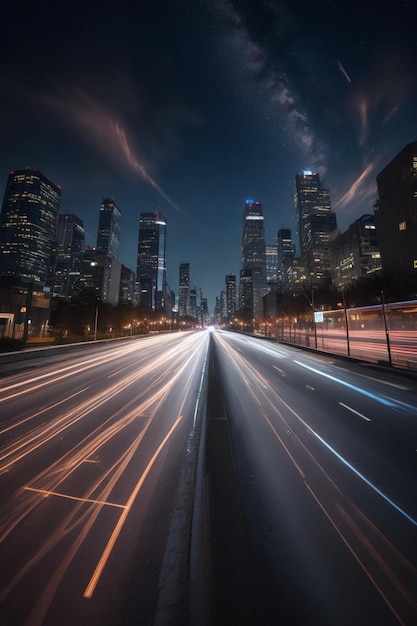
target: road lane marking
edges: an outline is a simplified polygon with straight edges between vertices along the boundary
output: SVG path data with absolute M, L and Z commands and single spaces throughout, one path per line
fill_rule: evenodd
M 345 404 L 341 402 L 339 402 L 339 406 L 340 405 L 353 413 L 357 415 L 363 419 L 369 422 L 371 421 L 371 419 L 359 412 Z
M 361 473 L 339 453 L 308 424 L 294 409 L 281 398 L 280 399 L 281 403 L 288 409 L 309 432 L 313 435 L 337 458 L 358 477 L 381 497 L 396 510 L 415 526 L 417 526 L 417 520 L 407 513 L 399 506 L 378 488 L 368 479 Z M 270 420 L 267 420 L 270 424 Z
M 274 368 L 284 377 L 288 376 L 287 375 L 282 369 L 274 365 L 273 364 L 273 368 Z
M 195 427 L 198 411 L 201 396 L 202 390 L 205 374 L 207 362 L 208 354 L 208 345 L 207 343 L 206 353 L 204 361 L 201 375 L 199 388 L 198 390 L 193 419 L 193 424 L 192 428 L 194 429 Z
M 73 496 L 57 492 L 40 489 L 29 487 L 25 487 L 22 489 L 29 491 L 36 492 L 44 495 L 45 496 L 54 496 L 77 501 L 89 503 L 97 504 L 101 506 L 103 505 L 118 508 L 125 509 L 126 505 L 117 504 L 105 501 L 101 501 L 87 498 Z
M 107 544 L 92 576 L 84 592 L 83 597 L 87 598 L 91 598 L 109 558 L 135 500 L 155 462 L 182 418 L 181 414 L 176 420 L 171 428 L 153 455 L 132 492 Z

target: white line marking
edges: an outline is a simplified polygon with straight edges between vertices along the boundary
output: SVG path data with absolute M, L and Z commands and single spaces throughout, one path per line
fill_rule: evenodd
M 339 402 L 339 406 L 340 405 L 358 416 L 365 420 L 369 422 L 372 420 L 369 418 L 357 411 L 345 404 L 341 402 Z

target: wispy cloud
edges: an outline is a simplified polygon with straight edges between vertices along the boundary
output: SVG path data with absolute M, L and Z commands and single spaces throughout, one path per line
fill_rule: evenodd
M 346 79 L 350 84 L 352 82 L 350 77 L 346 71 L 343 65 L 339 59 L 336 59 L 336 64 L 338 68 L 342 74 Z
M 101 157 L 105 156 L 115 167 L 127 165 L 131 171 L 137 174 L 174 208 L 178 212 L 183 214 L 181 207 L 171 198 L 151 175 L 133 147 L 133 138 L 129 140 L 127 128 L 100 104 L 87 93 L 79 90 L 51 94 L 44 95 L 42 99 L 45 105 L 72 125 L 74 129 L 82 133 L 84 139 L 94 146 Z
M 351 204 L 355 203 L 355 208 L 366 200 L 375 196 L 376 187 L 375 186 L 375 172 L 377 165 L 376 161 L 368 164 L 355 181 L 350 186 L 347 192 L 345 192 L 342 196 L 333 206 L 334 210 L 340 210 Z

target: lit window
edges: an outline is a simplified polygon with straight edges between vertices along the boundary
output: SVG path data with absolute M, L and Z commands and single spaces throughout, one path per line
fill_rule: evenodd
M 406 230 L 407 229 L 407 225 L 406 221 L 403 221 L 399 223 L 399 230 L 402 231 Z

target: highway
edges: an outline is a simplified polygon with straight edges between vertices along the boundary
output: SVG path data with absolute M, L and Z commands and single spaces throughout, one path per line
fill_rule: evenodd
M 380 625 L 417 623 L 417 392 L 415 379 L 349 363 L 330 356 L 309 353 L 237 334 L 215 332 L 215 351 L 224 392 L 225 414 L 229 424 L 232 451 L 242 506 L 248 525 L 254 561 L 254 579 L 259 581 L 265 623 L 272 624 Z
M 152 624 L 158 608 L 161 571 L 163 567 L 169 530 L 177 504 L 181 473 L 193 444 L 208 346 L 208 332 L 150 336 L 139 340 L 106 345 L 64 357 L 44 359 L 38 369 L 24 370 L 1 379 L 0 400 L 1 421 L 0 476 L 0 560 L 1 564 L 0 623 L 6 625 L 142 624 Z
M 274 625 L 407 625 L 417 624 L 417 378 L 408 373 L 358 363 L 236 333 L 214 330 L 155 335 L 32 360 L 13 371 L 5 367 L 0 382 L 0 624 L 33 626 L 131 624 L 142 626 L 233 624 Z

